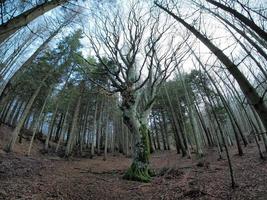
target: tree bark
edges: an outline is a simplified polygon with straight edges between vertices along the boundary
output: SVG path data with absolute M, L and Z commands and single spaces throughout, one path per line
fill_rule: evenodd
M 137 107 L 136 97 L 131 90 L 127 90 L 122 93 L 122 102 L 121 109 L 123 113 L 123 119 L 124 123 L 130 131 L 133 137 L 133 143 L 134 147 L 133 152 L 134 152 L 133 157 L 133 161 L 130 167 L 127 171 L 124 176 L 125 179 L 144 182 L 149 182 L 151 179 L 151 174 L 148 166 L 149 164 L 149 157 L 150 153 L 148 133 L 147 122 L 146 122 L 137 118 L 137 111 L 136 107 Z
M 77 134 L 77 124 L 79 113 L 81 101 L 81 96 L 79 96 L 78 99 L 75 109 L 75 110 L 74 114 L 71 128 L 65 151 L 65 156 L 68 157 L 71 155 L 72 151 L 72 149 L 75 137 L 75 134 Z
M 30 9 L 11 19 L 5 23 L 0 25 L 0 44 L 2 43 L 13 34 L 22 27 L 26 25 L 38 17 L 49 11 L 67 2 L 67 0 L 53 0 L 49 1 L 45 1 L 45 2 Z
M 60 132 L 59 139 L 57 143 L 57 145 L 55 151 L 57 153 L 61 142 L 64 134 L 63 133 L 67 131 L 67 124 L 69 112 L 70 104 L 70 103 L 69 101 L 67 108 L 67 109 L 64 116 L 62 128 Z
M 76 129 L 78 128 L 77 126 L 80 110 L 81 101 L 82 97 L 82 93 L 84 88 L 84 82 L 81 82 L 80 85 L 80 89 L 78 99 L 76 104 L 73 118 L 70 132 L 66 147 L 65 152 L 65 156 L 68 157 L 71 155 L 73 147 L 74 140 L 78 130 Z
M 108 143 L 108 139 L 109 125 L 109 113 L 107 107 L 106 110 L 106 123 L 105 132 L 105 136 L 104 141 L 105 139 L 104 144 L 104 156 L 103 160 L 106 161 L 107 159 L 107 155 Z

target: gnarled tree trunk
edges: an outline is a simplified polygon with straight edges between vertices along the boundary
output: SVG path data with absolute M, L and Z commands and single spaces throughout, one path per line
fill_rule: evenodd
M 140 115 L 138 115 L 136 107 L 137 107 L 136 98 L 134 94 L 130 91 L 127 91 L 122 94 L 123 100 L 122 104 L 121 109 L 123 113 L 123 119 L 124 123 L 129 129 L 133 137 L 133 149 L 134 147 L 133 161 L 130 167 L 127 171 L 124 176 L 125 179 L 144 182 L 148 182 L 151 180 L 149 166 L 148 168 L 149 162 L 150 149 L 149 146 L 149 140 L 147 123 L 144 119 L 140 119 Z

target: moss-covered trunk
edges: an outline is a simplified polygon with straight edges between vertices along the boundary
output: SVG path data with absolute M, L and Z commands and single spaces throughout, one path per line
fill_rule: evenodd
M 141 124 L 139 128 L 140 139 L 137 142 L 135 139 L 134 150 L 133 161 L 130 167 L 127 171 L 124 176 L 124 178 L 129 180 L 145 182 L 149 182 L 151 179 L 149 167 L 149 154 L 150 156 L 149 142 L 148 129 L 146 125 L 145 124 Z
M 126 91 L 127 93 L 122 93 L 123 99 L 121 109 L 123 113 L 123 119 L 124 123 L 129 129 L 133 137 L 134 149 L 133 161 L 131 165 L 127 171 L 124 176 L 125 179 L 129 180 L 145 182 L 149 182 L 151 179 L 149 167 L 149 157 L 150 153 L 149 142 L 149 132 L 146 121 L 140 119 L 140 113 L 137 113 L 136 105 L 137 107 L 136 98 L 130 91 Z

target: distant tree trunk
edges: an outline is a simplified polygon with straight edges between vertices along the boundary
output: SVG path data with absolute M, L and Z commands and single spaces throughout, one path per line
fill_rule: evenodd
M 103 159 L 104 161 L 107 160 L 107 155 L 108 141 L 109 125 L 109 115 L 108 108 L 106 108 L 106 124 L 104 134 L 105 134 L 104 149 L 104 157 Z M 108 106 L 108 103 L 107 104 Z
M 162 122 L 163 124 L 162 125 L 165 133 L 167 146 L 167 150 L 170 150 L 170 144 L 168 132 L 167 127 L 167 123 L 165 113 L 162 108 L 161 110 Z
M 164 130 L 162 122 L 160 119 L 161 118 L 163 117 L 159 115 L 161 114 L 159 114 L 158 118 L 159 116 L 159 119 L 158 126 L 159 124 L 159 126 L 162 139 L 163 147 L 164 150 L 167 150 L 167 145 L 165 136 L 166 136 L 165 130 Z
M 76 105 L 73 118 L 71 127 L 69 136 L 66 147 L 65 152 L 65 156 L 68 157 L 71 155 L 73 147 L 74 139 L 75 141 L 75 136 L 77 133 L 77 126 L 80 110 L 81 101 L 82 97 L 82 93 L 84 88 L 84 82 L 81 82 L 80 85 L 80 91 Z
M 16 124 L 20 113 L 23 108 L 24 105 L 23 100 L 18 107 L 18 108 L 14 113 L 14 115 L 12 119 L 11 120 L 10 124 L 13 126 L 17 125 Z
M 16 142 L 16 140 L 20 131 L 23 126 L 26 119 L 31 109 L 33 104 L 41 89 L 43 85 L 44 84 L 40 84 L 38 88 L 37 88 L 27 104 L 25 109 L 16 127 L 13 132 L 12 132 L 10 141 L 8 143 L 5 148 L 5 151 L 9 152 L 12 151 Z
M 101 153 L 101 138 L 102 122 L 102 116 L 104 105 L 104 100 L 102 100 L 101 103 L 99 110 L 99 117 L 97 123 L 98 121 L 97 126 L 97 132 L 96 139 L 97 153 L 98 157 Z
M 57 143 L 57 145 L 55 151 L 57 153 L 61 142 L 63 138 L 63 135 L 64 131 L 67 131 L 67 126 L 68 118 L 70 103 L 69 101 L 67 108 L 67 109 L 64 116 L 62 128 L 60 132 L 59 139 Z
M 4 122 L 3 118 L 5 113 L 6 113 L 8 106 L 12 103 L 10 101 L 8 102 L 0 103 L 2 104 L 1 107 L 1 116 L 0 114 L 1 123 L 5 123 Z
M 44 110 L 46 106 L 48 100 L 50 96 L 50 90 L 49 90 L 48 94 L 44 102 L 39 115 L 35 125 L 34 126 L 34 127 L 30 143 L 27 154 L 27 156 L 30 156 L 30 154 L 33 143 L 36 133 L 38 130 L 42 116 Z
M 252 129 L 252 133 L 254 137 L 254 139 L 256 143 L 258 150 L 260 158 L 264 160 L 264 158 L 260 145 L 258 141 L 256 133 L 257 134 L 259 134 L 259 132 L 256 126 L 250 118 L 248 118 L 250 125 L 251 123 Z
M 243 141 L 245 147 L 248 143 L 246 138 L 241 129 L 234 114 L 233 110 L 227 102 L 225 98 L 217 86 L 218 85 L 220 84 L 216 84 L 211 78 L 209 74 L 207 74 L 209 77 L 215 88 L 218 93 L 221 100 L 223 104 L 226 109 L 228 115 L 230 119 L 232 124 L 233 124 L 234 128 L 236 127 L 238 132 L 240 135 Z
M 6 118 L 8 114 L 9 113 L 12 106 L 13 100 L 11 100 L 11 101 L 7 103 L 3 110 L 1 117 L 1 120 L 4 124 L 6 122 Z
M 62 128 L 63 118 L 64 114 L 62 112 L 60 115 L 59 122 L 58 122 L 56 130 L 55 135 L 54 141 L 57 142 L 59 139 L 59 135 L 60 131 Z
M 208 146 L 211 146 L 209 147 L 213 146 L 211 139 L 209 135 L 209 133 L 206 126 L 201 113 L 199 110 L 198 104 L 197 106 L 195 105 L 194 105 L 197 115 L 200 121 L 202 127 L 204 131 L 208 142 Z
M 173 124 L 177 132 L 176 137 L 177 135 L 177 141 L 179 144 L 180 149 L 181 148 L 183 158 L 185 155 L 186 157 L 187 151 L 186 153 L 186 148 L 183 142 L 182 137 L 179 132 L 178 129 L 179 131 L 179 126 L 177 121 L 174 109 L 172 104 L 167 90 L 165 86 L 164 89 L 167 99 L 171 113 L 173 120 L 174 123 Z
M 16 113 L 16 112 L 21 104 L 21 103 L 18 99 L 15 103 L 15 105 L 14 105 L 10 115 L 9 116 L 7 120 L 7 124 L 12 125 L 12 120 Z
M 228 147 L 226 143 L 225 139 L 220 123 L 214 110 L 212 106 L 211 108 L 212 112 L 214 116 L 216 122 L 218 126 L 219 131 L 221 134 L 222 141 L 224 145 L 225 149 L 228 162 L 230 174 L 231 180 L 231 185 L 233 189 L 234 187 L 235 189 L 236 185 L 234 178 L 234 174 L 231 160 L 229 153 Z M 212 105 L 212 102 L 210 98 L 209 100 Z
M 154 130 L 156 138 L 157 148 L 159 150 L 161 150 L 161 147 L 159 139 L 159 135 L 157 125 L 155 120 L 155 116 L 153 115 L 152 119 L 154 128 L 155 132 Z
M 251 127 L 252 131 L 255 131 L 257 133 L 262 133 L 264 132 L 264 128 L 261 123 L 261 121 L 258 116 L 253 107 L 251 107 L 251 110 L 256 122 L 258 126 L 258 127 L 256 126 L 251 118 L 251 117 L 246 109 L 243 104 L 242 99 L 239 94 L 238 92 L 232 83 L 227 76 L 226 76 L 230 84 L 230 86 L 227 84 L 223 78 L 219 77 L 224 83 L 224 84 L 228 86 L 228 87 L 232 93 L 232 94 L 237 100 L 240 105 L 240 106 L 244 112 L 247 119 Z M 256 138 L 256 134 L 253 132 L 253 133 L 255 136 L 255 140 L 259 149 L 260 157 L 262 157 L 262 155 L 260 147 L 258 144 L 258 139 Z M 264 139 L 265 149 L 267 152 L 267 141 L 266 143 Z
M 124 156 L 125 155 L 124 140 L 124 129 L 125 131 L 124 127 L 123 118 L 122 116 L 120 120 L 119 118 L 119 131 L 120 135 L 119 142 L 119 148 L 120 154 L 121 152 Z
M 194 56 L 197 60 L 202 68 L 206 73 L 209 79 L 215 88 L 226 110 L 226 112 L 228 116 L 230 121 L 233 128 L 234 133 L 238 149 L 238 153 L 241 157 L 243 155 L 243 151 L 241 146 L 240 143 L 238 133 L 236 129 L 236 126 L 238 126 L 237 122 L 234 123 L 235 117 L 234 118 L 232 111 L 231 113 L 231 109 L 228 105 L 226 101 L 220 91 L 216 84 L 213 80 L 212 78 L 207 71 L 204 65 L 199 59 L 193 51 L 192 52 Z M 247 145 L 247 141 L 245 139 L 244 142 L 245 146 Z M 242 134 L 240 128 L 238 127 L 239 128 L 238 131 L 240 131 L 241 136 Z
M 178 67 L 177 69 L 178 73 L 181 80 L 182 80 L 182 84 L 185 91 L 185 96 L 188 109 L 189 117 L 192 130 L 196 146 L 197 153 L 200 157 L 203 156 L 203 152 L 200 137 L 200 132 L 199 134 L 200 129 L 198 126 L 198 124 L 195 117 L 196 116 L 195 114 L 196 112 L 194 108 L 192 98 L 190 98 L 186 85 L 186 83 Z
M 157 150 L 156 140 L 155 139 L 154 135 L 152 131 L 149 132 L 151 133 L 149 133 L 153 147 L 153 153 L 156 149 Z M 152 152 L 151 151 L 151 153 L 152 153 Z
M 153 143 L 152 140 L 151 131 L 149 130 L 148 134 L 149 140 L 150 152 L 151 154 L 154 153 Z
M 99 98 L 96 98 L 95 109 L 94 116 L 93 125 L 94 127 L 91 139 L 91 158 L 93 158 L 94 154 L 94 136 L 98 135 L 97 134 L 97 118 L 98 108 L 98 104 L 97 99 Z
M 53 129 L 56 118 L 58 111 L 59 102 L 57 100 L 55 111 L 54 111 L 50 122 L 48 131 L 45 142 L 44 151 L 48 151 L 49 145 L 49 141 L 52 135 L 53 131 Z
M 114 157 L 115 155 L 115 136 L 114 131 L 115 127 L 114 126 L 116 125 L 112 126 L 111 135 L 111 152 Z M 112 117 L 115 118 L 115 116 Z
M 12 123 L 10 123 L 13 116 L 19 104 L 18 100 L 16 100 L 16 97 L 11 103 L 11 108 L 10 108 L 5 120 L 5 124 L 6 123 L 10 125 Z

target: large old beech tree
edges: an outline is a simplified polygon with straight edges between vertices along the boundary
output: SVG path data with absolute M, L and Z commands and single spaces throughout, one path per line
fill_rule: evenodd
M 86 34 L 89 39 L 96 56 L 103 67 L 103 75 L 107 77 L 110 83 L 108 88 L 100 85 L 102 88 L 112 94 L 117 92 L 121 95 L 120 107 L 123 117 L 123 121 L 130 131 L 133 136 L 134 148 L 133 162 L 124 177 L 127 179 L 147 182 L 150 180 L 151 172 L 148 167 L 150 150 L 149 147 L 149 140 L 148 117 L 156 97 L 157 92 L 162 82 L 166 80 L 174 69 L 183 61 L 183 57 L 187 54 L 186 48 L 182 48 L 185 43 L 173 43 L 173 33 L 170 32 L 170 22 L 159 13 L 152 11 L 148 12 L 144 12 L 138 4 L 134 4 L 129 10 L 124 13 L 118 11 L 112 15 L 98 17 L 93 29 Z

